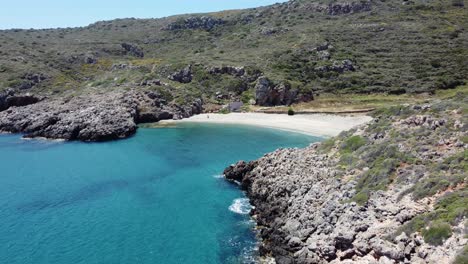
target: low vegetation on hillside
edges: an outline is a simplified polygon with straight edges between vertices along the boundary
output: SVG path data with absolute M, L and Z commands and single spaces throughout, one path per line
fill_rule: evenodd
M 392 94 L 433 92 L 439 89 L 453 88 L 466 82 L 468 48 L 468 12 L 463 1 L 421 0 L 406 1 L 396 0 L 340 1 L 324 0 L 295 0 L 266 7 L 206 14 L 184 15 L 158 19 L 122 19 L 98 22 L 86 27 L 75 28 L 32 30 L 16 29 L 0 31 L 0 89 L 12 88 L 27 91 L 59 94 L 64 92 L 77 93 L 84 89 L 108 90 L 118 87 L 126 89 L 144 86 L 168 94 L 181 101 L 189 101 L 195 97 L 203 97 L 207 103 L 223 103 L 230 100 L 241 100 L 247 103 L 254 97 L 255 78 L 262 74 L 274 82 L 281 82 L 301 92 L 328 93 L 381 93 Z M 244 67 L 247 73 L 242 76 L 221 72 L 214 74 L 210 69 L 223 66 Z M 191 80 L 181 82 L 170 76 L 192 64 L 189 74 Z
M 401 198 L 408 196 L 415 201 L 425 201 L 431 204 L 432 209 L 418 215 L 399 228 L 389 239 L 393 239 L 403 233 L 408 234 L 419 232 L 427 243 L 434 245 L 440 245 L 453 234 L 452 229 L 464 221 L 468 215 L 468 192 L 467 188 L 468 154 L 468 93 L 465 85 L 448 93 L 444 91 L 438 99 L 424 102 L 415 106 L 396 106 L 381 108 L 373 112 L 374 121 L 363 130 L 352 130 L 344 133 L 321 144 L 321 152 L 328 153 L 337 158 L 343 172 L 357 171 L 356 193 L 350 201 L 365 206 L 373 192 L 393 190 Z M 462 252 L 455 263 L 462 263 L 466 258 L 466 252 Z

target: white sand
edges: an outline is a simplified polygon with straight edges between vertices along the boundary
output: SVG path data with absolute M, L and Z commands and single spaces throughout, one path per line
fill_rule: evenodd
M 176 121 L 160 121 L 163 123 L 188 123 L 186 122 L 198 123 L 231 124 L 251 125 L 291 131 L 316 136 L 328 137 L 337 135 L 343 131 L 348 130 L 356 126 L 370 121 L 373 118 L 363 115 L 346 116 L 340 115 L 314 114 L 289 116 L 284 114 L 245 113 L 232 113 L 228 114 L 203 114 L 194 116 L 190 118 Z

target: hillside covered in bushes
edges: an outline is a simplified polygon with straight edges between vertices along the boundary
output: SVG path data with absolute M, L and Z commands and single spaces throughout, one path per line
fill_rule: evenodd
M 284 104 L 312 100 L 314 94 L 327 93 L 341 94 L 346 93 L 431 93 L 436 90 L 453 88 L 466 82 L 468 71 L 468 12 L 462 0 L 376 0 L 354 1 L 316 0 L 294 0 L 260 8 L 203 14 L 182 15 L 158 19 L 121 19 L 97 22 L 86 27 L 36 30 L 13 29 L 0 31 L 0 90 L 10 88 L 22 91 L 45 94 L 80 93 L 84 90 L 132 89 L 142 87 L 157 91 L 171 101 L 182 103 L 201 97 L 208 103 L 223 103 L 240 99 L 246 103 L 262 96 L 257 93 L 260 76 L 268 82 L 265 88 L 272 98 L 259 99 L 267 105 Z

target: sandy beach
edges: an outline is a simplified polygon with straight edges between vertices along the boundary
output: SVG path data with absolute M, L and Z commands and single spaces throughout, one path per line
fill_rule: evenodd
M 252 125 L 290 131 L 316 136 L 329 137 L 338 135 L 342 131 L 350 129 L 356 126 L 370 121 L 373 118 L 363 115 L 351 115 L 347 116 L 341 115 L 318 114 L 289 116 L 284 114 L 245 113 L 231 113 L 229 114 L 203 114 L 194 116 L 186 119 L 175 121 L 161 121 L 161 123 L 184 123 L 188 122 L 199 123 L 228 124 Z

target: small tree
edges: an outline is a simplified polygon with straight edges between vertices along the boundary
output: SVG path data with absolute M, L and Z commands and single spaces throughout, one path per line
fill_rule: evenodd
M 291 116 L 295 115 L 295 112 L 292 107 L 289 107 L 288 111 L 288 115 Z

